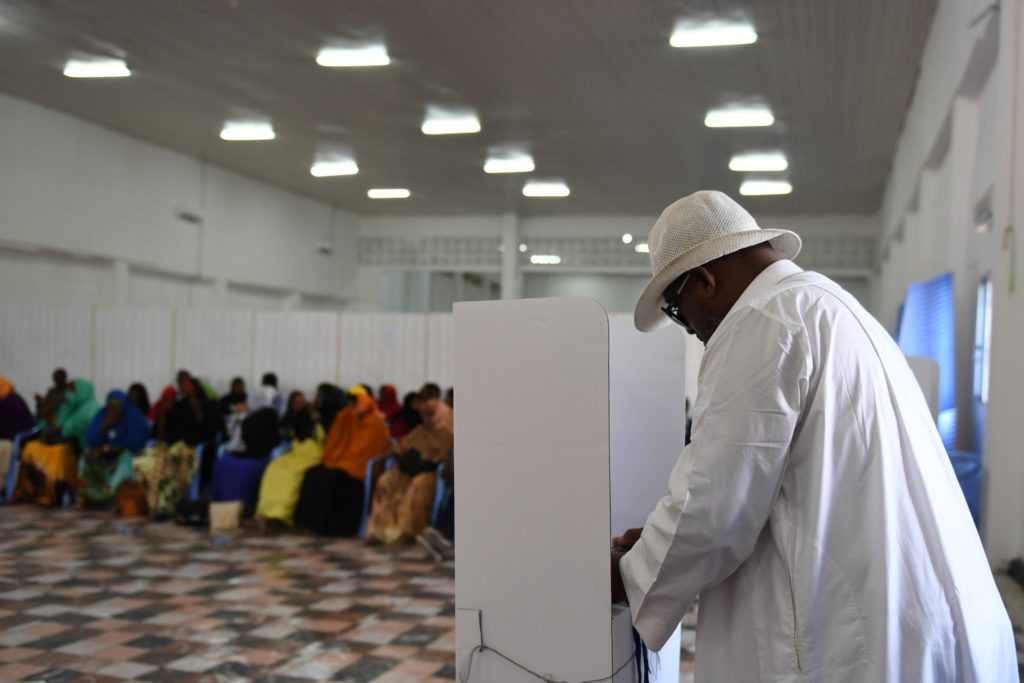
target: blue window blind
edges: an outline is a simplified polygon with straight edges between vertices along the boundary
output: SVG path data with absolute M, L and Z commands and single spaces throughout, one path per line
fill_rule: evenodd
M 938 429 L 947 449 L 954 449 L 956 436 L 955 361 L 954 348 L 954 301 L 952 272 L 928 281 L 913 283 L 909 286 L 899 322 L 898 343 L 905 355 L 925 356 L 934 359 L 940 367 Z

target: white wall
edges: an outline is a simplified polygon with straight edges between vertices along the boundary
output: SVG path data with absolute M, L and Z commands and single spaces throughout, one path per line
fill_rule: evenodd
M 0 300 L 69 305 L 91 303 L 114 305 L 209 305 L 272 308 L 303 306 L 302 293 L 332 302 L 337 309 L 355 292 L 358 230 L 356 217 L 330 206 L 22 100 L 0 94 L 0 284 Z M 202 224 L 184 221 L 177 216 L 182 210 L 202 217 Z M 332 243 L 335 251 L 328 257 L 315 251 L 320 242 Z
M 523 278 L 523 298 L 583 296 L 595 299 L 610 313 L 632 313 L 639 297 L 650 276 L 637 275 L 565 274 L 527 272 Z
M 1022 14 L 1021 0 L 1002 0 L 998 11 L 971 25 L 990 3 L 940 0 L 923 58 L 920 76 L 894 159 L 880 214 L 883 239 L 880 246 L 878 284 L 874 296 L 876 315 L 893 330 L 897 311 L 909 283 L 953 271 L 955 285 L 957 368 L 958 443 L 962 448 L 973 444 L 972 352 L 976 286 L 983 277 L 991 274 L 994 284 L 992 375 L 983 453 L 987 481 L 982 523 L 987 549 L 993 561 L 1004 561 L 1021 554 L 1024 546 L 1024 458 L 1020 457 L 1024 426 L 1019 414 L 1019 392 L 1024 383 L 1024 364 L 1019 357 L 1020 341 L 1024 336 L 1024 312 L 1019 285 L 1011 292 L 1011 280 L 1018 278 L 1024 245 L 1008 236 L 1024 211 L 1024 196 L 1018 191 L 1024 159 L 1019 94 L 1022 84 L 1024 55 L 1021 50 Z M 974 231 L 975 208 L 990 195 L 995 229 L 986 235 Z

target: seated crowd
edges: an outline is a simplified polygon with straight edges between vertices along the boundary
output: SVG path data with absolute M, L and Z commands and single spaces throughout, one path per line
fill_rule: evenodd
M 453 534 L 453 464 L 454 426 L 452 389 L 442 401 L 440 386 L 428 383 L 399 402 L 395 386 L 383 385 L 376 400 L 370 387 L 360 384 L 345 390 L 330 384 L 320 384 L 311 400 L 296 390 L 284 399 L 274 373 L 264 375 L 260 388 L 249 393 L 242 378 L 233 379 L 228 393 L 219 398 L 210 385 L 183 369 L 152 405 L 142 383 L 109 392 L 103 404 L 97 403 L 92 382 L 79 378 L 70 381 L 64 369 L 57 369 L 46 396 L 36 395 L 34 413 L 8 380 L 0 375 L 0 482 L 7 482 L 7 500 L 51 506 L 75 504 L 85 508 L 109 508 L 127 516 L 147 515 L 158 520 L 175 518 L 180 523 L 205 524 L 211 502 L 240 500 L 263 533 L 296 526 L 330 537 L 363 534 L 368 542 L 395 544 L 418 540 L 436 546 L 439 537 L 432 521 L 450 538 Z M 439 475 L 445 483 L 443 504 L 435 510 Z M 13 443 L 20 434 L 17 465 L 12 463 Z

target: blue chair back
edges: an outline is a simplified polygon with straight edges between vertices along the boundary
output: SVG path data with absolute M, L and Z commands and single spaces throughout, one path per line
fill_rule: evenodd
M 41 433 L 41 429 L 37 427 L 18 433 L 14 438 L 12 450 L 5 483 L 5 499 L 8 503 L 13 502 L 15 490 L 20 470 L 20 462 L 21 452 L 26 442 L 36 437 Z
M 384 472 L 388 471 L 394 464 L 394 458 L 389 456 L 390 451 L 370 459 L 367 463 L 366 471 L 364 479 L 364 501 L 362 519 L 359 532 L 359 538 L 365 539 L 371 507 L 376 472 L 379 468 Z
M 279 458 L 291 450 L 292 444 L 290 440 L 282 440 L 277 447 L 275 447 L 271 453 L 270 459 L 273 461 Z

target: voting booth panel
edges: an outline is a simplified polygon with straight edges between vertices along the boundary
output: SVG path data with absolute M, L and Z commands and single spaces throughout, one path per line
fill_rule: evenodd
M 455 306 L 455 378 L 459 391 L 459 413 L 456 422 L 458 552 L 456 558 L 456 661 L 459 676 L 468 675 L 470 681 L 528 681 L 537 679 L 480 646 L 486 645 L 533 671 L 556 680 L 635 680 L 634 651 L 628 607 L 610 605 L 609 542 L 615 522 L 638 528 L 666 489 L 667 476 L 682 447 L 683 346 L 672 347 L 670 337 L 644 336 L 617 324 L 611 333 L 606 312 L 590 299 L 542 299 L 499 302 L 460 303 Z M 678 637 L 663 651 L 656 681 L 678 681 Z M 644 388 L 642 377 L 627 376 L 631 363 L 642 375 L 661 374 Z M 663 434 L 649 433 L 652 423 L 659 423 Z M 675 425 L 662 422 L 676 410 Z

